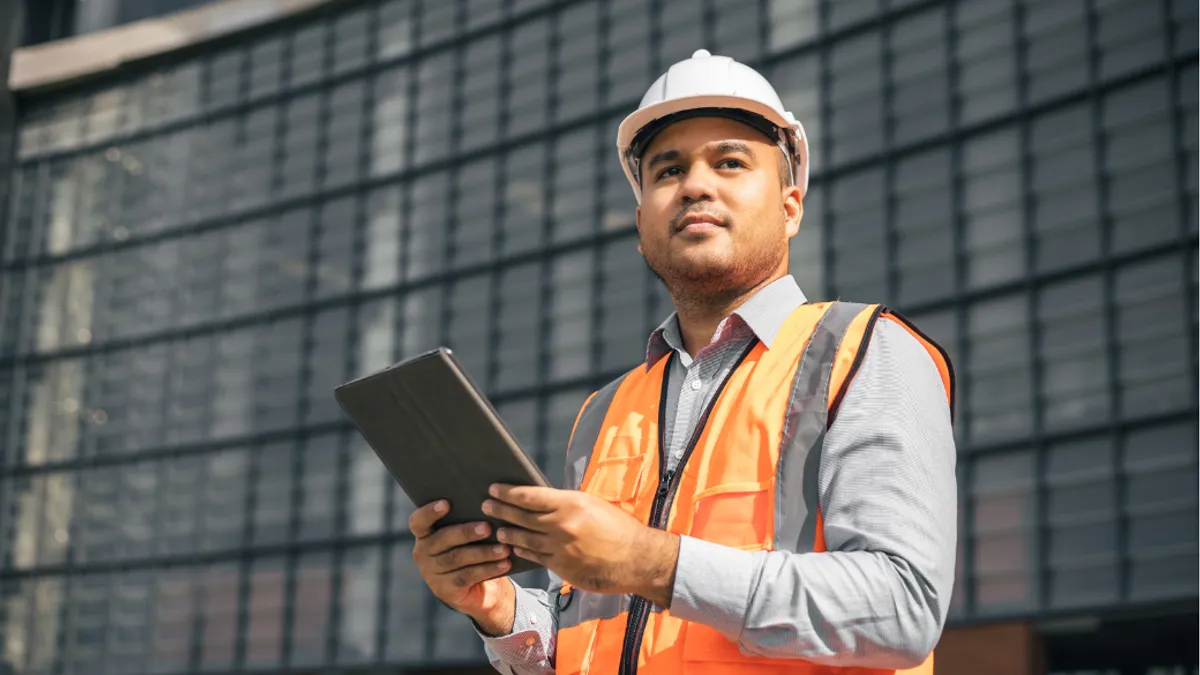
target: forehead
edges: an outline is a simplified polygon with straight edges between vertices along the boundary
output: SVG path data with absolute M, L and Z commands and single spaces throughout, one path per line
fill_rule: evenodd
M 643 152 L 643 158 L 648 159 L 656 153 L 668 150 L 674 150 L 687 153 L 721 141 L 737 140 L 749 145 L 754 152 L 774 146 L 762 133 L 749 126 L 730 119 L 717 117 L 698 117 L 680 121 L 670 125 L 657 134 Z

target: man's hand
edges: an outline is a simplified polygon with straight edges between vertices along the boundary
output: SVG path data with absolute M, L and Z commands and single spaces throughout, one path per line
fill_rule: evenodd
M 499 528 L 497 535 L 501 542 L 512 545 L 515 554 L 543 565 L 577 587 L 594 592 L 637 594 L 663 607 L 669 607 L 679 546 L 678 536 L 644 525 L 617 506 L 585 492 L 528 486 L 493 485 L 490 492 L 494 499 L 484 501 L 484 512 L 517 526 Z
M 409 517 L 409 527 L 416 539 L 412 555 L 422 577 L 436 597 L 452 608 L 473 618 L 483 631 L 491 635 L 503 635 L 511 632 L 515 613 L 515 595 L 512 584 L 504 577 L 495 578 L 509 570 L 509 546 L 471 543 L 487 537 L 490 527 L 485 523 L 468 523 L 446 527 L 434 532 L 433 525 L 450 510 L 447 502 L 437 501 L 419 508 Z

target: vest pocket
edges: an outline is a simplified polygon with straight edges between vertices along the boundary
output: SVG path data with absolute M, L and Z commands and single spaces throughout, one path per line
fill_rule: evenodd
M 589 493 L 613 503 L 616 503 L 631 511 L 633 503 L 641 483 L 641 476 L 644 462 L 642 456 L 596 458 L 594 469 L 585 489 Z
M 773 506 L 770 502 L 769 482 L 735 482 L 709 487 L 697 493 L 693 499 L 694 504 L 692 525 L 689 534 L 697 538 L 743 550 L 760 550 L 768 548 L 771 539 L 770 526 L 773 519 Z

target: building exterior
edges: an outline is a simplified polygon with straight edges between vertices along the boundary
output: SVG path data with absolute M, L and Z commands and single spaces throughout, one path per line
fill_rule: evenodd
M 233 0 L 81 37 L 17 49 L 8 82 L 20 100 L 9 202 L 0 225 L 0 671 L 26 674 L 398 672 L 399 668 L 478 667 L 486 661 L 468 623 L 430 598 L 411 564 L 406 501 L 333 402 L 333 386 L 439 344 L 451 345 L 549 476 L 558 478 L 573 416 L 589 391 L 634 364 L 671 302 L 637 255 L 632 198 L 614 154 L 615 127 L 658 73 L 702 46 L 761 68 L 812 137 L 814 174 L 791 267 L 809 297 L 888 302 L 948 348 L 957 369 L 961 525 L 959 570 L 944 663 L 967 657 L 1033 672 L 1113 668 L 1122 672 L 1194 672 L 1197 586 L 1197 4 L 1180 0 L 716 0 L 668 4 L 659 0 L 392 0 L 331 2 Z

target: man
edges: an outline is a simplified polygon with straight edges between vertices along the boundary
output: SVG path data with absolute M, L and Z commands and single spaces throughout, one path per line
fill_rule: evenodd
M 499 546 L 477 545 L 489 530 L 480 524 L 433 529 L 446 504 L 428 504 L 413 513 L 414 558 L 429 586 L 443 602 L 471 617 L 497 670 L 516 673 L 737 673 L 836 673 L 847 667 L 932 674 L 932 651 L 944 624 L 952 586 L 956 538 L 955 449 L 951 425 L 953 378 L 945 353 L 898 315 L 878 306 L 807 302 L 788 270 L 788 241 L 799 229 L 809 169 L 804 134 L 764 77 L 741 63 L 700 50 L 662 75 L 617 132 L 621 160 L 636 195 L 639 250 L 670 291 L 677 310 L 650 338 L 645 361 L 589 397 L 577 418 L 567 452 L 566 489 L 495 486 L 483 509 L 511 526 L 498 529 Z M 522 589 L 505 577 L 509 553 L 538 562 L 550 571 L 549 591 Z

